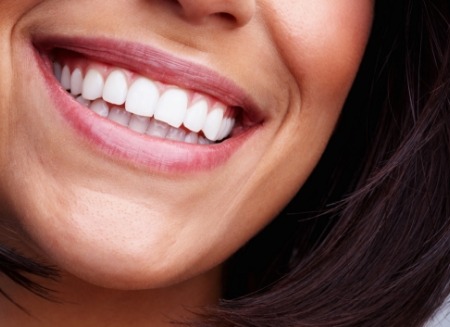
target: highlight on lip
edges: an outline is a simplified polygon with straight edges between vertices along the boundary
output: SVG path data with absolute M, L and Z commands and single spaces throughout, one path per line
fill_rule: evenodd
M 221 141 L 229 137 L 236 123 L 236 108 L 229 107 L 217 100 L 204 94 L 157 82 L 122 68 L 110 66 L 96 62 L 79 59 L 53 59 L 53 72 L 60 85 L 80 103 L 94 112 L 101 116 L 141 134 L 145 134 L 159 138 L 194 144 L 210 144 Z

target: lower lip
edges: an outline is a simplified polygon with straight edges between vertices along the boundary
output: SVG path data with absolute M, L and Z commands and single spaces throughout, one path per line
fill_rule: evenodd
M 45 80 L 48 91 L 60 115 L 71 125 L 73 129 L 95 149 L 112 158 L 130 164 L 148 169 L 152 171 L 183 172 L 211 170 L 225 163 L 257 129 L 256 127 L 251 128 L 240 134 L 217 144 L 209 145 L 197 145 L 160 139 L 137 133 L 98 115 L 83 106 L 77 102 L 63 90 L 52 73 L 51 62 L 32 47 L 36 60 Z

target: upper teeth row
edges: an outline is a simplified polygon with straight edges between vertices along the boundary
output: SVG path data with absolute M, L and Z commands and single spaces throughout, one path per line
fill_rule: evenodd
M 228 117 L 227 107 L 219 102 L 213 102 L 206 97 L 196 94 L 192 97 L 192 92 L 173 86 L 163 89 L 150 79 L 138 76 L 131 81 L 130 73 L 121 69 L 114 69 L 104 76 L 100 67 L 89 67 L 85 75 L 81 68 L 75 68 L 72 72 L 67 64 L 62 67 L 59 63 L 54 63 L 54 72 L 64 89 L 69 90 L 74 97 L 80 95 L 87 100 L 94 100 L 101 99 L 113 105 L 124 105 L 126 111 L 139 116 L 150 117 L 174 127 L 178 128 L 182 125 L 189 130 L 196 133 L 202 131 L 206 138 L 212 141 L 222 140 L 230 134 L 234 126 L 235 121 L 233 117 Z

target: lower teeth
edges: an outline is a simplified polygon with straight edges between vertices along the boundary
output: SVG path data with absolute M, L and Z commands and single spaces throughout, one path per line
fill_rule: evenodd
M 84 106 L 88 108 L 100 116 L 108 119 L 116 123 L 126 127 L 138 133 L 147 135 L 159 138 L 182 142 L 186 143 L 206 145 L 215 143 L 196 133 L 185 130 L 182 128 L 175 128 L 163 122 L 158 121 L 153 118 L 150 118 L 133 114 L 126 111 L 123 108 L 111 106 L 106 102 L 100 99 L 93 101 L 87 100 L 80 96 L 79 96 L 74 99 Z

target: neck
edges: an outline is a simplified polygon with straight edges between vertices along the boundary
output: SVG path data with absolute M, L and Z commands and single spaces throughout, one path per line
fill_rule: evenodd
M 60 281 L 44 285 L 50 288 L 56 290 L 57 302 L 49 301 L 36 296 L 4 278 L 0 278 L 1 289 L 20 305 L 28 311 L 28 313 L 20 309 L 5 298 L 0 295 L 0 320 L 3 325 L 12 327 L 19 326 L 24 327 L 39 326 L 54 327 L 63 325 L 69 327 L 81 326 L 88 327 L 111 326 L 145 326 L 160 327 L 173 326 L 171 322 L 185 322 L 195 318 L 194 312 L 200 313 L 205 306 L 215 304 L 220 296 L 221 276 L 220 269 L 218 268 L 176 285 L 160 289 L 132 291 L 113 290 L 101 288 L 87 283 L 71 276 L 63 276 Z

